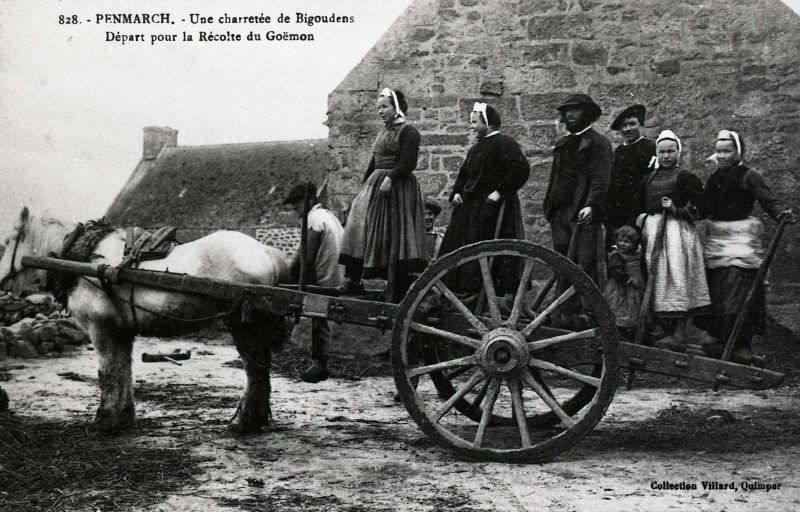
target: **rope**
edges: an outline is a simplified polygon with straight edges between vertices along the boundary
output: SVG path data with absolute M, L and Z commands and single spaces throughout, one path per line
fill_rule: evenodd
M 207 317 L 195 318 L 180 318 L 165 314 L 136 304 L 131 300 L 127 300 L 116 295 L 113 298 L 124 303 L 129 305 L 132 309 L 134 308 L 156 316 L 170 320 L 187 323 L 198 322 L 203 322 L 228 317 L 232 314 L 236 307 L 236 304 L 228 311 L 224 313 L 219 313 Z M 109 295 L 112 293 L 90 280 L 86 276 L 80 275 L 79 277 L 87 282 L 96 288 L 105 292 Z

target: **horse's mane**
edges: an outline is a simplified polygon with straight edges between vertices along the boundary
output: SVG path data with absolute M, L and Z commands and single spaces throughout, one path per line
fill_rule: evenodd
M 117 229 L 103 218 L 82 223 L 78 223 L 74 230 L 69 233 L 64 237 L 60 253 L 53 255 L 60 258 L 80 262 L 89 262 L 98 243 L 110 233 Z M 77 284 L 78 275 L 66 272 L 50 271 L 47 276 L 48 287 L 59 302 L 66 306 L 69 293 Z

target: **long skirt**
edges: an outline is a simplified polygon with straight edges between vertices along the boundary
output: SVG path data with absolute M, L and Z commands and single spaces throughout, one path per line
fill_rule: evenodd
M 751 218 L 735 221 L 707 221 L 704 248 L 706 260 L 706 270 L 710 295 L 712 303 L 712 314 L 704 327 L 715 337 L 723 339 L 727 337 L 762 261 L 763 251 L 761 236 L 763 226 L 759 218 Z M 760 282 L 757 286 L 743 326 L 742 339 L 749 339 L 755 334 L 764 334 L 766 320 L 766 300 L 764 283 Z
M 679 316 L 700 314 L 707 311 L 711 304 L 704 265 L 702 243 L 693 224 L 685 220 L 668 217 L 663 234 L 658 232 L 662 213 L 648 215 L 643 228 L 643 239 L 645 250 L 645 260 L 647 264 L 648 279 L 654 279 L 653 288 L 652 309 L 658 316 Z M 651 268 L 651 262 L 653 250 L 659 237 L 664 237 L 659 256 Z
M 516 194 L 509 196 L 505 201 L 506 205 L 504 210 L 501 202 L 489 203 L 485 200 L 488 194 L 475 194 L 466 198 L 463 203 L 453 210 L 451 220 L 441 245 L 439 258 L 466 245 L 485 240 L 498 239 L 524 239 L 524 234 L 520 203 Z M 497 294 L 503 294 L 516 291 L 521 273 L 518 259 L 512 258 L 498 257 L 493 259 L 492 274 Z M 445 283 L 456 291 L 463 292 L 474 292 L 483 288 L 483 283 L 479 263 L 473 262 L 458 267 L 447 274 Z M 500 222 L 498 237 L 494 237 L 501 208 L 504 215 Z
M 380 191 L 380 185 L 390 171 L 383 169 L 376 169 L 367 180 L 353 201 L 344 230 L 342 245 L 339 262 L 346 266 L 346 275 L 352 279 L 367 278 L 387 278 L 387 271 L 392 250 L 392 242 L 396 244 L 397 270 L 404 273 L 419 272 L 423 271 L 427 264 L 427 255 L 425 246 L 424 205 L 419 185 L 413 174 L 401 180 L 392 181 L 391 194 L 384 196 Z M 393 234 L 392 223 L 392 210 L 398 211 L 398 232 Z

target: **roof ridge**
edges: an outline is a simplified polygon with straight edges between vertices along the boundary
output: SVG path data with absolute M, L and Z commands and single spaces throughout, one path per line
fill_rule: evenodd
M 276 145 L 285 145 L 307 143 L 305 144 L 328 142 L 329 138 L 323 138 L 319 139 L 301 139 L 289 140 L 267 141 L 252 142 L 232 143 L 204 144 L 192 145 L 182 145 L 166 147 L 162 148 L 165 150 L 195 149 L 206 148 L 212 149 L 224 147 L 242 147 L 253 146 Z

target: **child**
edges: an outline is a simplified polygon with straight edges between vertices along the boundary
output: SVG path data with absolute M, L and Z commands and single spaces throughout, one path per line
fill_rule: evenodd
M 604 295 L 610 307 L 616 318 L 616 324 L 623 338 L 630 339 L 634 338 L 644 287 L 644 280 L 641 265 L 641 251 L 639 245 L 639 234 L 635 228 L 625 225 L 615 231 L 616 248 L 610 253 L 608 260 L 607 274 L 609 278 L 605 286 Z
M 681 150 L 680 140 L 671 130 L 663 130 L 657 139 L 656 146 L 658 168 L 643 180 L 640 190 L 638 211 L 642 212 L 637 222 L 642 226 L 643 241 L 648 278 L 653 280 L 653 293 L 650 304 L 651 309 L 660 320 L 672 320 L 672 332 L 655 343 L 655 347 L 682 352 L 687 347 L 686 333 L 688 318 L 710 310 L 710 301 L 704 266 L 702 244 L 694 226 L 695 210 L 691 202 L 699 198 L 703 191 L 703 184 L 696 175 L 678 167 Z M 653 260 L 654 253 L 658 256 Z

